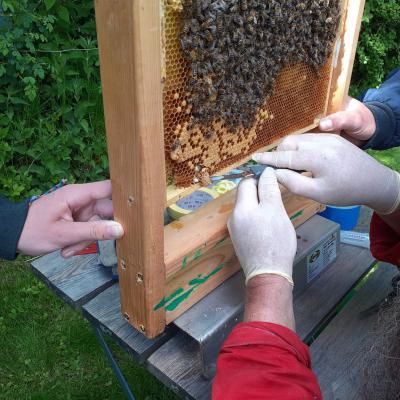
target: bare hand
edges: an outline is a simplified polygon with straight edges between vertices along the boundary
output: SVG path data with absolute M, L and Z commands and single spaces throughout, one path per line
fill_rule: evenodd
M 117 239 L 123 235 L 123 228 L 118 222 L 101 220 L 113 217 L 113 210 L 111 198 L 111 181 L 104 181 L 86 184 L 69 185 L 40 198 L 30 205 L 27 218 L 18 244 L 18 252 L 30 255 L 39 255 L 61 249 L 63 257 L 69 257 L 84 249 L 93 241 Z
M 371 111 L 361 102 L 351 97 L 347 97 L 345 105 L 345 110 L 331 115 L 321 120 L 319 128 L 324 132 L 341 132 L 343 137 L 360 147 L 373 136 L 376 130 L 376 121 Z

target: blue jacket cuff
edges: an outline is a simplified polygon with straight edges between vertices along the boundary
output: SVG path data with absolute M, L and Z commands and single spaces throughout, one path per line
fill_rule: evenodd
M 393 147 L 394 136 L 396 128 L 396 121 L 395 116 L 391 108 L 385 104 L 380 102 L 373 102 L 366 102 L 364 103 L 370 110 L 373 114 L 376 122 L 376 130 L 374 134 L 371 138 L 363 147 L 363 149 L 367 149 L 382 150 L 387 149 Z
M 13 203 L 2 197 L 0 197 L 0 258 L 11 260 L 15 259 L 17 255 L 17 246 L 26 220 L 29 208 L 29 201 L 27 200 L 17 203 Z

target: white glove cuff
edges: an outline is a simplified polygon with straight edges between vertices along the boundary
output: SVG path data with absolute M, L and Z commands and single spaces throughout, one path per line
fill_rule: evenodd
M 384 212 L 378 212 L 378 214 L 383 215 L 389 215 L 393 213 L 399 208 L 400 204 L 400 174 L 397 172 L 395 172 L 396 179 L 396 183 L 398 190 L 397 196 L 396 200 L 393 205 L 390 209 Z
M 278 272 L 274 270 L 271 270 L 267 268 L 263 269 L 259 269 L 251 273 L 246 277 L 246 281 L 245 282 L 247 286 L 248 281 L 256 276 L 263 274 L 270 274 L 280 276 L 287 280 L 289 282 L 292 287 L 294 287 L 294 285 L 293 278 L 289 275 L 285 273 L 281 272 Z

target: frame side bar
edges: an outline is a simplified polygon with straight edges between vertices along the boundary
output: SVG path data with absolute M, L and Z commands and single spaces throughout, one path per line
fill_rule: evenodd
M 113 190 L 114 218 L 123 224 L 126 235 L 118 241 L 117 250 L 118 254 L 122 313 L 129 323 L 150 338 L 155 337 L 165 329 L 165 313 L 162 309 L 154 310 L 153 306 L 164 293 L 165 285 L 163 212 L 166 198 L 165 164 L 162 111 L 161 24 L 159 0 L 96 0 L 96 20 L 100 54 L 101 70 L 110 170 Z
M 333 81 L 335 84 L 331 93 L 331 100 L 328 109 L 328 115 L 342 110 L 346 104 L 346 99 L 349 92 L 350 85 L 357 48 L 364 8 L 365 4 L 365 0 L 343 0 L 345 11 L 345 17 L 343 29 L 341 36 L 341 45 L 335 70 L 333 76 Z

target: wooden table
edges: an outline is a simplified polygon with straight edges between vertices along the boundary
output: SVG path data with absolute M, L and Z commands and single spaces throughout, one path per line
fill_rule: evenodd
M 147 339 L 127 323 L 120 314 L 119 285 L 112 280 L 110 271 L 97 265 L 97 257 L 93 255 L 79 256 L 67 261 L 61 258 L 57 252 L 35 261 L 32 266 L 34 271 L 53 291 L 74 308 L 82 311 L 84 317 L 90 321 L 101 344 L 128 398 L 134 398 L 129 387 L 103 338 L 104 333 L 129 353 L 136 362 L 145 363 L 149 371 L 183 398 L 196 399 L 210 399 L 211 381 L 202 377 L 198 349 L 192 339 L 172 324 L 162 335 L 152 340 Z M 355 351 L 359 343 L 353 340 L 345 341 L 354 330 L 360 339 L 365 338 L 368 327 L 373 323 L 374 318 L 370 317 L 358 324 L 357 319 L 352 319 L 355 310 L 363 310 L 363 300 L 359 298 L 366 291 L 374 291 L 366 303 L 366 308 L 373 302 L 385 297 L 391 287 L 391 279 L 395 272 L 395 267 L 387 266 L 379 269 L 367 283 L 348 304 L 339 315 L 335 317 L 335 310 L 351 289 L 361 281 L 374 265 L 375 261 L 367 249 L 341 244 L 338 258 L 332 265 L 313 281 L 307 290 L 295 298 L 294 304 L 298 335 L 304 340 L 312 341 L 315 335 L 327 324 L 321 335 L 311 345 L 315 368 L 325 395 L 329 399 L 337 398 L 349 399 L 354 397 L 337 396 L 345 385 L 354 394 L 358 389 L 357 384 L 347 382 L 343 372 L 350 361 L 347 356 L 349 350 Z M 353 365 L 355 377 L 358 367 Z

